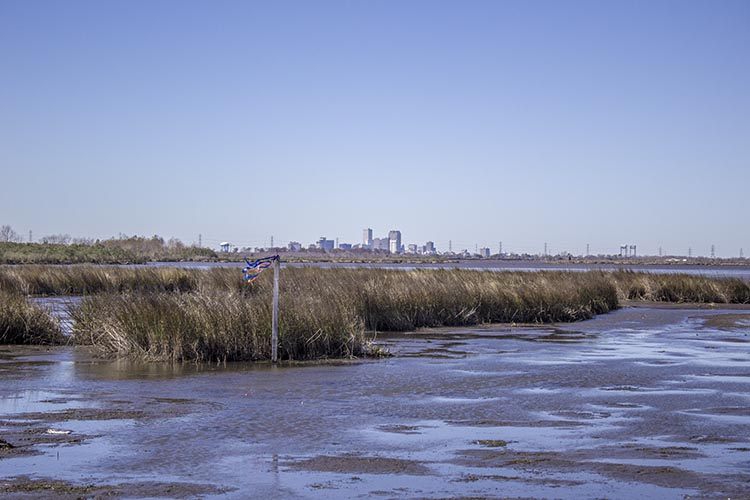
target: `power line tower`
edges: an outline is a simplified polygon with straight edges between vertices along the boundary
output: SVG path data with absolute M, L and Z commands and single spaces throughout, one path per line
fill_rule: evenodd
M 712 259 L 715 258 L 715 245 L 712 244 L 711 247 L 711 257 Z
M 502 241 L 500 241 L 498 245 L 498 255 L 502 255 Z
M 544 244 L 544 251 L 543 255 L 546 256 L 547 256 L 548 250 L 548 246 L 546 241 Z
M 658 251 L 659 257 L 662 257 L 663 253 L 662 251 L 662 247 L 660 245 Z
M 588 242 L 586 245 L 586 256 L 589 256 L 590 254 L 590 245 Z
M 270 248 L 274 248 L 274 239 L 273 235 L 271 235 L 270 240 Z
M 693 248 L 689 247 L 688 252 L 688 257 L 691 258 L 692 256 L 692 249 Z
M 29 230 L 28 242 L 31 243 L 32 243 L 33 239 L 32 234 L 32 230 Z
M 198 238 L 198 247 L 201 248 L 202 248 L 202 234 L 199 233 Z
M 739 255 L 740 259 L 744 258 L 743 252 L 743 248 L 740 248 L 740 250 Z
M 449 240 L 449 252 L 452 253 L 452 240 Z

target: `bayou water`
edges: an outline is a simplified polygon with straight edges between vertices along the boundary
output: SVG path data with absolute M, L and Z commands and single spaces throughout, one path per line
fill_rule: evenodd
M 0 492 L 10 495 L 85 495 L 244 497 L 396 497 L 683 498 L 687 496 L 746 498 L 750 496 L 750 311 L 659 308 L 626 308 L 585 322 L 540 328 L 497 325 L 472 328 L 444 328 L 377 337 L 394 355 L 387 359 L 308 365 L 231 364 L 216 366 L 145 364 L 98 360 L 84 349 L 0 347 Z

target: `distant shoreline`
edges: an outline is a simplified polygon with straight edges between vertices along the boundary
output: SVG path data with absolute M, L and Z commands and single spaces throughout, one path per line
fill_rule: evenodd
M 750 258 L 722 258 L 667 256 L 624 257 L 617 255 L 580 256 L 566 255 L 546 256 L 522 254 L 498 255 L 484 257 L 453 254 L 431 255 L 409 254 L 390 254 L 385 252 L 354 250 L 350 251 L 336 250 L 329 252 L 310 250 L 293 252 L 283 248 L 272 248 L 254 252 L 219 252 L 203 247 L 180 245 L 171 246 L 160 240 L 134 238 L 126 240 L 110 240 L 88 244 L 16 243 L 10 242 L 0 243 L 0 265 L 47 264 L 110 264 L 115 265 L 193 263 L 217 264 L 222 263 L 242 263 L 245 258 L 253 259 L 278 254 L 286 262 L 298 264 L 367 265 L 396 265 L 437 266 L 456 265 L 463 267 L 494 268 L 521 268 L 526 267 L 560 269 L 578 267 L 586 269 L 628 267 L 690 269 L 708 267 L 750 269 Z

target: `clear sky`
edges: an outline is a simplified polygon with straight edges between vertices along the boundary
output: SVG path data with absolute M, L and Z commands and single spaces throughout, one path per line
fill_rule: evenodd
M 0 2 L 0 222 L 23 234 L 69 233 L 75 236 L 110 237 L 119 233 L 170 236 L 214 245 L 224 239 L 240 245 L 284 244 L 292 239 L 308 243 L 322 235 L 357 243 L 364 227 L 373 227 L 376 237 L 400 228 L 406 243 L 433 240 L 444 250 L 451 238 L 454 250 L 502 242 L 507 251 L 567 251 L 617 252 L 620 243 L 637 243 L 640 253 L 708 253 L 712 243 L 720 256 L 750 255 L 750 3 L 746 1 L 302 1 L 298 2 L 204 1 L 5 1 Z

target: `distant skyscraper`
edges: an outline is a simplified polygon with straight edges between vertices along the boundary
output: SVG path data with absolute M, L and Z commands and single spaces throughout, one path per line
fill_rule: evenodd
M 401 247 L 402 249 L 401 240 L 401 232 L 397 230 L 391 230 L 388 235 L 389 245 L 389 249 L 390 253 L 395 254 L 401 253 Z
M 431 241 L 427 241 L 424 247 L 424 252 L 429 254 L 433 254 L 436 253 L 435 244 Z
M 367 228 L 363 230 L 363 241 L 362 243 L 364 248 L 372 248 L 373 246 L 373 232 L 371 228 Z
M 374 238 L 373 240 L 372 249 L 375 250 L 385 251 L 389 251 L 389 239 L 387 238 Z
M 332 251 L 334 248 L 334 240 L 328 240 L 325 236 L 321 236 L 318 242 L 318 245 L 319 249 L 328 252 Z

